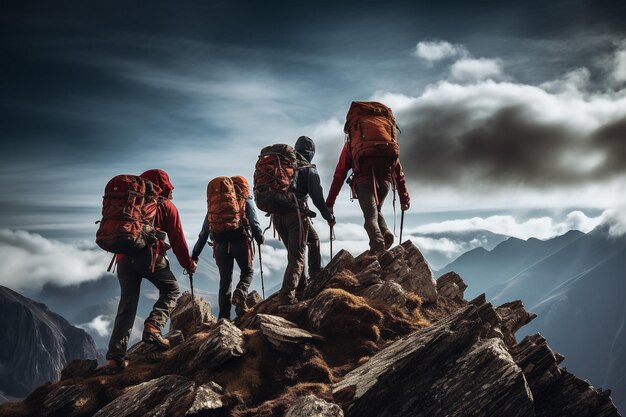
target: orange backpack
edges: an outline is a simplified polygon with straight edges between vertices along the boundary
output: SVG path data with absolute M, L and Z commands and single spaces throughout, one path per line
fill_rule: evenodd
M 153 225 L 158 206 L 158 189 L 149 181 L 135 175 L 119 175 L 112 178 L 107 184 L 104 191 L 102 213 L 102 218 L 99 222 L 99 227 L 96 233 L 96 243 L 103 249 L 113 253 L 129 255 L 135 254 L 145 249 L 156 241 L 156 231 Z
M 234 176 L 230 178 L 233 182 L 235 189 L 235 193 L 236 193 L 239 204 L 241 216 L 245 218 L 247 213 L 246 212 L 246 200 L 250 195 L 249 188 L 249 184 L 246 179 L 242 176 Z
M 389 170 L 399 155 L 399 148 L 396 131 L 399 130 L 391 109 L 382 103 L 374 102 L 358 102 L 354 101 L 351 105 L 346 117 L 344 128 L 352 158 L 355 172 L 359 172 L 365 165 L 375 167 L 376 170 Z
M 207 201 L 209 228 L 211 233 L 220 233 L 237 229 L 242 225 L 242 214 L 239 200 L 236 193 L 234 184 L 231 178 L 223 176 L 215 178 L 208 183 L 207 190 Z

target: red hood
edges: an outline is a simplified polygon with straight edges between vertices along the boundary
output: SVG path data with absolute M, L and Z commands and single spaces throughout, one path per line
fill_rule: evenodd
M 158 169 L 152 169 L 146 171 L 140 175 L 140 177 L 148 180 L 161 189 L 160 196 L 168 199 L 172 199 L 172 191 L 174 187 L 171 183 L 168 175 L 165 171 Z

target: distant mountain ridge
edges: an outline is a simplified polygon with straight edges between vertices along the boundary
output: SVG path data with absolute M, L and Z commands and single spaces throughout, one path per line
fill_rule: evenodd
M 32 389 L 46 382 L 58 380 L 62 369 L 74 359 L 98 359 L 98 353 L 93 339 L 83 330 L 73 326 L 61 316 L 49 310 L 45 305 L 29 299 L 3 286 L 0 286 L 0 316 L 3 322 L 0 332 L 0 389 L 4 396 L 21 398 L 30 393 Z
M 579 376 L 589 379 L 598 386 L 608 386 L 612 387 L 614 401 L 619 409 L 626 409 L 626 292 L 626 236 L 612 237 L 607 226 L 601 226 L 586 234 L 574 231 L 546 241 L 510 239 L 490 251 L 477 249 L 462 256 L 441 271 L 446 272 L 451 270 L 463 276 L 468 285 L 470 296 L 483 292 L 496 303 L 511 299 L 521 299 L 530 311 L 538 315 L 537 319 L 524 328 L 523 334 L 540 333 L 549 339 L 555 350 L 565 355 L 566 359 L 565 365 Z

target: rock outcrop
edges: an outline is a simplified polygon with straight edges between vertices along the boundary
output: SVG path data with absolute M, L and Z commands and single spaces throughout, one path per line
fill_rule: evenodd
M 248 313 L 236 321 L 202 319 L 202 325 L 190 327 L 183 315 L 192 308 L 190 296 L 179 298 L 177 324 L 168 336 L 173 348 L 160 352 L 140 343 L 129 350 L 130 366 L 119 375 L 103 376 L 93 369 L 93 363 L 75 362 L 66 369 L 62 381 L 40 387 L 22 402 L 0 406 L 0 416 L 103 416 L 120 417 L 141 415 L 250 417 L 257 416 L 381 417 L 388 416 L 497 416 L 518 417 L 557 416 L 570 417 L 619 417 L 608 392 L 597 389 L 558 366 L 564 357 L 552 351 L 541 334 L 527 337 L 518 343 L 514 332 L 535 318 L 518 300 L 494 308 L 483 294 L 470 301 L 464 300 L 465 282 L 452 272 L 435 281 L 419 250 L 409 241 L 376 258 L 365 253 L 355 257 L 345 250 L 338 253 L 306 290 L 301 303 L 280 307 L 276 295 L 262 301 L 255 297 L 250 301 Z
M 85 331 L 73 326 L 61 316 L 50 311 L 45 305 L 33 301 L 5 287 L 0 286 L 0 317 L 2 317 L 2 325 L 0 329 L 0 338 L 3 342 L 0 351 L 0 391 L 13 397 L 24 397 L 36 387 L 50 381 L 57 381 L 66 365 L 75 359 L 97 359 L 99 355 L 93 340 Z

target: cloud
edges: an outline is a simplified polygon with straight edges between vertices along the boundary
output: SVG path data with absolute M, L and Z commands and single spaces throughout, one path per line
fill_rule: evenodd
M 497 215 L 484 218 L 477 217 L 432 223 L 419 226 L 410 230 L 409 233 L 421 233 L 426 234 L 431 233 L 462 232 L 484 230 L 499 234 L 525 239 L 533 237 L 541 239 L 548 239 L 565 233 L 570 230 L 578 230 L 587 233 L 605 221 L 607 215 L 603 214 L 597 217 L 590 217 L 579 211 L 571 211 L 564 219 L 559 221 L 547 216 L 529 219 L 521 222 L 511 215 Z
M 498 59 L 476 58 L 464 58 L 455 62 L 450 68 L 450 73 L 453 79 L 460 81 L 475 81 L 487 79 L 496 79 L 503 76 L 502 62 Z
M 87 331 L 94 331 L 101 337 L 105 337 L 111 334 L 112 320 L 108 319 L 107 316 L 101 315 L 97 315 L 91 322 L 78 325 L 77 327 L 81 328 Z
M 610 209 L 605 211 L 602 216 L 602 223 L 608 226 L 609 230 L 609 234 L 614 237 L 620 237 L 626 235 L 626 207 L 619 207 L 621 208 Z
M 67 244 L 23 231 L 15 231 L 7 229 L 0 229 L 0 264 L 2 268 L 0 272 L 0 283 L 18 291 L 24 289 L 38 289 L 47 282 L 56 283 L 62 285 L 70 285 L 97 279 L 105 273 L 111 255 L 92 245 L 88 249 L 83 241 L 77 245 Z
M 413 54 L 431 64 L 438 61 L 448 58 L 467 55 L 468 54 L 467 50 L 463 45 L 453 44 L 446 41 L 438 40 L 434 40 L 430 41 L 422 41 L 417 44 Z
M 626 41 L 623 41 L 620 46 L 620 47 L 615 53 L 612 60 L 612 66 L 610 76 L 611 81 L 615 84 L 624 84 L 626 81 Z

